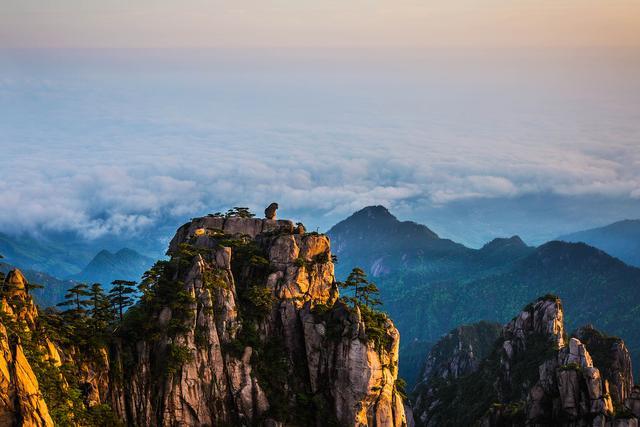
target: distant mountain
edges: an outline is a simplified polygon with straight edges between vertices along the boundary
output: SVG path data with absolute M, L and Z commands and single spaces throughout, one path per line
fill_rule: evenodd
M 27 234 L 16 236 L 0 233 L 0 253 L 5 257 L 5 261 L 19 267 L 24 270 L 28 269 L 45 272 L 58 277 L 66 277 L 78 273 L 91 258 L 93 253 L 80 245 L 65 244 L 62 240 L 56 241 L 43 237 L 35 237 Z
M 73 286 L 76 282 L 69 280 L 62 280 L 54 277 L 46 273 L 34 270 L 24 270 L 22 272 L 27 279 L 29 283 L 39 284 L 45 287 L 41 289 L 34 289 L 32 293 L 38 304 L 42 307 L 46 307 L 53 306 L 62 301 L 67 289 Z M 7 274 L 16 267 L 3 261 L 0 265 L 0 272 Z
M 568 305 L 566 323 L 572 328 L 588 323 L 595 323 L 607 333 L 625 337 L 634 357 L 640 357 L 640 318 L 633 314 L 640 310 L 640 269 L 632 267 L 600 250 L 585 244 L 553 241 L 536 248 L 529 247 L 517 236 L 495 239 L 479 249 L 472 249 L 447 239 L 442 239 L 425 226 L 410 222 L 401 222 L 382 206 L 365 208 L 333 227 L 328 233 L 332 239 L 332 249 L 338 256 L 337 277 L 342 280 L 354 265 L 362 267 L 379 286 L 385 310 L 393 317 L 401 334 L 401 368 L 406 375 L 414 376 L 418 368 L 409 366 L 421 351 L 411 344 L 416 340 L 423 342 L 437 342 L 441 336 L 459 325 L 485 320 L 504 323 L 528 301 L 551 292 L 561 297 Z
M 583 242 L 603 250 L 629 264 L 640 267 L 640 220 L 624 220 L 602 227 L 578 232 L 561 236 L 557 240 L 572 242 Z
M 432 278 L 450 277 L 462 274 L 466 276 L 472 272 L 478 272 L 503 265 L 507 261 L 511 261 L 527 254 L 534 249 L 529 247 L 517 236 L 507 239 L 497 239 L 478 250 L 472 249 L 448 239 L 441 238 L 426 226 L 409 221 L 400 221 L 383 206 L 370 206 L 359 211 L 332 227 L 328 232 L 332 242 L 332 251 L 338 258 L 336 273 L 339 278 L 344 278 L 355 265 L 362 268 L 373 278 L 389 276 L 406 269 L 419 270 L 424 276 Z
M 152 266 L 155 260 L 145 256 L 131 249 L 124 248 L 114 253 L 107 250 L 100 251 L 87 265 L 79 274 L 72 276 L 73 280 L 84 282 L 97 282 L 106 285 L 117 279 L 139 281 L 142 275 L 148 268 Z
M 600 250 L 581 243 L 570 243 L 554 241 L 541 246 L 529 255 L 511 264 L 504 271 L 468 279 L 448 279 L 444 277 L 437 281 L 423 279 L 419 272 L 411 271 L 391 277 L 380 283 L 385 308 L 395 320 L 404 340 L 414 340 L 435 341 L 441 335 L 457 325 L 486 320 L 504 322 L 535 296 L 551 293 L 560 296 L 568 305 L 566 312 L 566 323 L 571 329 L 587 323 L 597 323 L 606 333 L 625 337 L 635 360 L 640 361 L 640 319 L 636 314 L 640 309 L 640 269 L 630 266 Z
M 72 232 L 62 232 L 35 230 L 18 234 L 0 233 L 0 253 L 5 257 L 4 261 L 16 266 L 22 270 L 30 269 L 43 272 L 55 277 L 68 278 L 78 275 L 92 260 L 98 252 L 104 249 L 115 253 L 122 248 L 130 248 L 135 251 L 150 256 L 155 259 L 162 257 L 169 238 L 175 227 L 166 230 L 167 226 L 146 233 L 127 235 L 119 235 L 111 234 L 92 239 L 87 238 Z

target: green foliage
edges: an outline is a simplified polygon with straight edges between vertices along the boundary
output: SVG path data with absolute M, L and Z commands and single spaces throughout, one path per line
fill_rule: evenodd
M 560 366 L 558 369 L 562 372 L 563 371 L 575 371 L 580 372 L 582 369 L 580 365 L 577 363 L 573 362 L 568 364 Z
M 255 213 L 254 215 L 247 207 L 232 207 L 234 208 L 228 210 L 225 214 L 225 218 L 239 217 L 240 218 L 251 218 L 255 217 Z
M 178 344 L 173 343 L 169 345 L 167 351 L 166 364 L 166 368 L 165 372 L 170 375 L 177 373 L 183 366 L 185 364 L 193 360 L 193 355 L 191 350 L 186 346 Z
M 401 396 L 403 400 L 407 400 L 407 395 L 406 391 L 407 383 L 403 378 L 398 377 L 395 382 L 394 385 L 396 392 Z
M 360 309 L 366 332 L 367 338 L 374 343 L 374 346 L 379 353 L 390 350 L 394 338 L 387 333 L 387 326 L 388 318 L 385 313 L 375 310 L 365 305 L 361 305 Z
M 253 313 L 259 318 L 263 318 L 270 314 L 272 308 L 275 302 L 275 298 L 271 289 L 265 286 L 260 286 L 254 285 L 244 292 L 245 298 L 251 305 L 253 309 Z
M 87 314 L 86 306 L 88 308 L 91 304 L 91 300 L 85 297 L 92 295 L 87 285 L 88 284 L 80 283 L 67 290 L 64 299 L 66 300 L 56 305 L 61 306 L 70 306 L 71 308 L 64 311 L 63 314 L 75 317 L 81 317 Z
M 354 296 L 346 298 L 355 306 L 360 306 L 371 307 L 382 304 L 378 297 L 379 293 L 379 290 L 376 284 L 368 281 L 366 273 L 361 268 L 357 267 L 352 270 L 345 282 L 339 283 L 340 287 L 347 290 L 347 292 L 352 292 Z
M 228 288 L 225 275 L 227 273 L 223 270 L 214 268 L 205 270 L 203 275 L 204 285 L 207 289 L 211 290 L 218 289 L 224 289 Z
M 322 264 L 326 263 L 330 261 L 329 253 L 327 252 L 323 252 L 318 254 L 313 258 L 313 263 L 318 264 Z
M 91 409 L 85 402 L 79 375 L 79 364 L 84 360 L 92 360 L 96 346 L 102 345 L 98 338 L 93 338 L 90 323 L 91 318 L 63 315 L 54 310 L 45 311 L 41 312 L 34 330 L 27 328 L 25 324 L 0 311 L 0 320 L 7 330 L 7 336 L 11 347 L 20 344 L 37 380 L 42 397 L 46 402 L 50 414 L 56 426 L 118 426 L 122 425 L 108 405 L 100 405 Z M 73 345 L 78 351 L 73 363 L 66 361 L 58 367 L 45 353 L 47 339 L 55 339 L 60 345 Z
M 386 314 L 375 309 L 375 306 L 381 305 L 381 301 L 378 297 L 379 291 L 377 287 L 374 283 L 368 281 L 366 274 L 361 268 L 355 267 L 344 282 L 337 285 L 346 290 L 351 296 L 346 296 L 342 297 L 343 301 L 359 308 L 364 323 L 367 336 L 374 344 L 377 351 L 380 352 L 390 349 L 393 339 L 387 332 L 387 326 L 388 318 Z
M 136 293 L 136 281 L 116 280 L 112 282 L 112 287 L 108 294 L 110 302 L 117 310 L 121 322 L 123 319 L 123 314 L 125 309 L 134 303 L 134 297 Z

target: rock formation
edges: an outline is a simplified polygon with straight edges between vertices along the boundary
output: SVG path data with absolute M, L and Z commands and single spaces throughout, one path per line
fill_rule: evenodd
M 458 364 L 462 353 L 458 350 L 449 351 L 449 361 L 440 362 L 440 366 L 459 366 L 454 375 L 443 375 L 443 371 L 431 370 L 415 393 L 417 425 L 449 425 L 515 426 L 536 425 L 579 426 L 637 426 L 637 412 L 640 408 L 640 393 L 632 385 L 630 357 L 622 340 L 605 336 L 591 327 L 580 328 L 570 339 L 564 331 L 562 304 L 557 297 L 548 295 L 529 305 L 502 329 L 500 336 L 487 356 L 479 363 L 474 363 L 467 357 L 462 365 Z M 433 355 L 434 351 L 441 351 L 449 337 L 445 337 L 434 349 L 427 361 L 427 367 L 435 356 L 443 360 L 443 354 Z M 589 348 L 598 356 L 592 358 Z
M 172 257 L 156 287 L 173 287 L 184 299 L 183 306 L 177 306 L 174 301 L 157 299 L 146 314 L 151 317 L 144 324 L 154 327 L 133 345 L 122 346 L 120 358 L 134 360 L 123 376 L 125 416 L 133 423 L 155 425 L 249 425 L 265 423 L 291 425 L 352 425 L 401 426 L 405 421 L 402 400 L 396 389 L 399 335 L 389 319 L 378 342 L 371 337 L 358 309 L 351 309 L 338 300 L 328 237 L 316 234 L 297 234 L 291 221 L 267 219 L 205 217 L 196 219 L 180 228 L 171 242 L 168 253 Z M 130 325 L 135 332 L 145 325 Z
M 38 381 L 29 362 L 26 357 L 20 337 L 33 329 L 37 318 L 37 310 L 31 299 L 26 293 L 27 283 L 22 274 L 19 270 L 14 270 L 6 278 L 4 282 L 0 311 L 1 316 L 0 331 L 0 425 L 7 426 L 19 425 L 32 426 L 53 426 L 54 424 L 42 395 Z
M 278 204 L 274 202 L 269 205 L 265 210 L 265 218 L 268 219 L 272 220 L 276 219 L 276 212 L 278 208 Z
M 335 280 L 329 238 L 317 233 L 300 233 L 290 221 L 214 215 L 195 219 L 178 229 L 168 248 L 168 261 L 159 261 L 144 277 L 140 299 L 128 312 L 104 345 L 90 334 L 74 342 L 55 332 L 57 339 L 49 340 L 48 334 L 64 328 L 65 318 L 53 312 L 40 319 L 18 271 L 8 276 L 3 292 L 0 338 L 0 425 L 49 426 L 55 423 L 78 425 L 193 426 L 401 426 L 406 425 L 404 403 L 397 384 L 399 333 L 386 315 L 340 300 Z M 20 339 L 28 340 L 30 350 L 25 357 Z M 5 328 L 21 326 L 20 333 L 5 333 Z M 37 378 L 47 379 L 46 389 L 40 390 Z M 46 405 L 55 405 L 53 420 Z
M 480 322 L 475 324 L 461 326 L 455 329 L 441 339 L 431 350 L 427 358 L 419 381 L 413 391 L 416 398 L 413 407 L 413 415 L 418 425 L 438 425 L 439 419 L 432 420 L 433 413 L 437 414 L 440 401 L 441 386 L 454 380 L 476 372 L 481 362 L 493 348 L 495 341 L 499 338 L 502 327 L 498 324 L 486 322 Z

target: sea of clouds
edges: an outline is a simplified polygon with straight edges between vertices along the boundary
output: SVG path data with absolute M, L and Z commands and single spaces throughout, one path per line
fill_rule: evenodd
M 586 53 L 569 59 L 562 55 L 471 57 L 420 53 L 410 57 L 346 54 L 320 56 L 244 55 L 219 53 L 69 52 L 63 53 L 31 52 L 2 52 L 0 82 L 0 232 L 43 231 L 74 231 L 88 238 L 140 232 L 171 221 L 235 206 L 249 206 L 258 212 L 271 201 L 279 201 L 282 213 L 323 229 L 365 205 L 382 204 L 406 217 L 422 220 L 426 212 L 445 212 L 437 224 L 447 230 L 446 216 L 456 217 L 461 201 L 471 210 L 474 201 L 513 200 L 534 195 L 565 198 L 593 198 L 592 212 L 583 212 L 585 226 L 636 214 L 640 218 L 640 81 L 640 67 L 623 52 L 613 58 Z M 480 218 L 474 227 L 492 227 L 488 218 Z M 605 198 L 610 205 L 605 215 L 600 204 Z M 559 215 L 551 209 L 540 217 Z

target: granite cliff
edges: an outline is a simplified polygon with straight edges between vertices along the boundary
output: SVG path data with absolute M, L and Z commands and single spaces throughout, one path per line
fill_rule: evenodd
M 435 346 L 426 362 L 425 373 L 414 392 L 415 403 L 414 414 L 417 425 L 429 426 L 448 425 L 514 426 L 545 425 L 570 426 L 637 426 L 640 413 L 639 391 L 633 384 L 630 355 L 621 339 L 603 335 L 591 326 L 580 328 L 570 338 L 564 328 L 564 313 L 561 301 L 557 297 L 549 295 L 541 298 L 526 307 L 503 328 L 492 344 L 481 346 L 486 356 L 479 361 L 468 352 L 471 340 L 479 343 L 478 336 L 490 337 L 493 332 L 489 323 L 473 325 L 475 334 L 464 336 L 456 329 Z M 446 343 L 454 339 L 458 345 L 452 346 Z M 435 359 L 439 361 L 436 369 L 431 368 Z
M 194 219 L 179 228 L 168 249 L 169 260 L 157 262 L 144 276 L 139 300 L 101 341 L 91 332 L 81 339 L 73 338 L 77 331 L 65 331 L 65 318 L 54 312 L 39 313 L 27 292 L 5 285 L 21 274 L 15 271 L 7 277 L 3 291 L 0 374 L 0 419 L 7 425 L 64 425 L 207 426 L 233 425 L 298 426 L 401 426 L 407 423 L 400 384 L 397 380 L 399 335 L 391 320 L 375 310 L 347 302 L 339 297 L 329 239 L 322 234 L 308 233 L 286 220 L 214 215 Z M 32 349 L 26 357 L 21 347 L 26 340 Z M 75 397 L 73 402 L 60 397 L 66 393 Z M 86 321 L 89 329 L 97 324 L 91 318 Z M 8 326 L 21 328 L 7 333 Z

